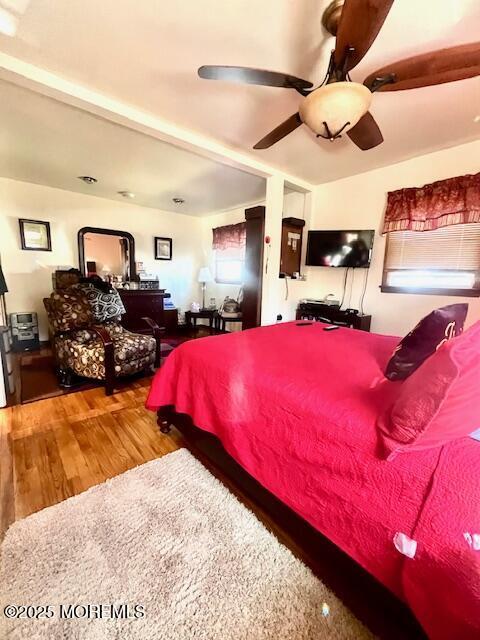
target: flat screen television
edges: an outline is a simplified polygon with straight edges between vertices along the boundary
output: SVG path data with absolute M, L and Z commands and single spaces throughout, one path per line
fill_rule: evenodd
M 368 268 L 370 264 L 374 235 L 374 230 L 315 230 L 308 233 L 306 264 L 308 266 L 344 267 L 363 268 Z

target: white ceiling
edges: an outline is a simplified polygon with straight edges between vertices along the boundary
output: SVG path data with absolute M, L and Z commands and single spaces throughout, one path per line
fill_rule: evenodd
M 134 192 L 136 196 L 133 202 L 144 206 L 194 215 L 206 214 L 261 200 L 265 197 L 265 180 L 158 140 L 26 89 L 0 81 L 0 176 L 31 182 L 116 200 L 125 201 L 117 192 L 123 190 Z M 98 179 L 98 184 L 88 185 L 77 179 L 81 175 L 89 175 Z M 178 196 L 185 200 L 184 205 L 175 205 L 171 199 Z
M 328 181 L 478 138 L 480 133 L 480 124 L 473 121 L 480 112 L 480 78 L 417 90 L 374 95 L 372 110 L 384 133 L 385 144 L 363 153 L 345 138 L 334 143 L 319 141 L 304 126 L 267 151 L 253 152 L 252 145 L 297 109 L 301 97 L 291 90 L 235 85 L 198 79 L 196 71 L 201 64 L 223 64 L 244 65 L 289 72 L 317 83 L 323 79 L 333 39 L 324 32 L 319 22 L 328 0 L 199 0 L 168 2 L 161 0 L 67 0 L 7 0 L 26 5 L 16 37 L 0 36 L 0 50 L 187 128 L 249 153 L 313 184 Z M 351 75 L 361 82 L 367 74 L 393 60 L 429 50 L 477 40 L 480 29 L 480 2 L 476 0 L 396 0 L 381 33 L 366 57 Z

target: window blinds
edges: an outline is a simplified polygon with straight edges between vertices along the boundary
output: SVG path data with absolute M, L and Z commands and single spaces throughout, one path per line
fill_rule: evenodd
M 431 231 L 421 232 L 404 231 L 390 233 L 388 237 L 388 248 L 385 266 L 387 270 L 412 269 L 431 269 L 454 270 L 477 271 L 480 267 L 480 224 L 463 224 L 446 227 Z
M 456 287 L 474 288 L 479 281 L 480 265 L 480 224 L 460 224 L 424 232 L 402 231 L 389 233 L 385 264 L 385 273 L 384 284 L 392 286 L 414 286 L 416 280 L 419 287 L 437 286 L 446 288 Z

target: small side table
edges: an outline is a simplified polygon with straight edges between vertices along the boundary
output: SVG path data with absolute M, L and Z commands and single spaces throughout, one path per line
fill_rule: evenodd
M 203 309 L 197 312 L 191 311 L 185 311 L 185 318 L 187 327 L 192 328 L 192 324 L 195 329 L 196 325 L 197 319 L 209 319 L 209 327 L 213 328 L 217 314 L 217 310 Z
M 226 323 L 243 323 L 243 318 L 241 314 L 236 316 L 225 316 L 218 312 L 216 320 L 216 328 L 224 333 L 226 330 Z

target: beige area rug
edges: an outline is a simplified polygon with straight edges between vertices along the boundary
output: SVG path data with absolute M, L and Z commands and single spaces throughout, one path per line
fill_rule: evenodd
M 1 551 L 0 588 L 0 638 L 33 640 L 80 639 L 198 640 L 364 639 L 372 636 L 330 591 L 297 559 L 215 478 L 184 448 L 162 458 L 142 465 L 74 497 L 13 524 L 6 534 Z M 6 619 L 4 609 L 9 603 L 17 609 L 7 609 L 7 615 L 24 615 L 24 619 Z M 27 619 L 40 614 L 41 619 Z

